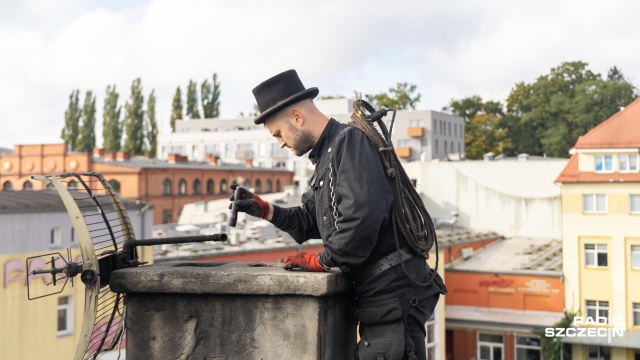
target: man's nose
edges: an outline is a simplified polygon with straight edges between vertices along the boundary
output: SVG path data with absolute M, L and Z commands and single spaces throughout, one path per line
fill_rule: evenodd
M 279 139 L 278 141 L 281 149 L 285 147 L 286 145 L 287 144 L 283 141 L 285 140 L 281 140 Z

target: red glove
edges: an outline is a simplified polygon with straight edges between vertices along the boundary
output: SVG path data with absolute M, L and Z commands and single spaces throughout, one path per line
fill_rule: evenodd
M 289 270 L 297 268 L 308 271 L 317 272 L 327 272 L 327 269 L 318 262 L 317 256 L 304 252 L 300 252 L 295 255 L 288 256 L 285 261 L 283 267 L 284 269 Z
M 235 193 L 235 189 L 239 186 L 234 183 L 231 187 L 234 192 L 230 196 L 229 200 L 237 203 L 238 210 L 258 218 L 267 219 L 269 212 L 269 203 L 265 201 L 258 196 L 247 190 L 243 186 L 239 199 L 235 199 Z M 229 209 L 231 209 L 233 204 L 229 204 Z

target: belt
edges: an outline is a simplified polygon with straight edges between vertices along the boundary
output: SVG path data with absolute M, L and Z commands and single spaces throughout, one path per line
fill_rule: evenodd
M 349 276 L 356 282 L 361 283 L 401 263 L 416 257 L 416 256 L 410 248 L 405 247 L 401 249 L 381 258 L 363 269 Z

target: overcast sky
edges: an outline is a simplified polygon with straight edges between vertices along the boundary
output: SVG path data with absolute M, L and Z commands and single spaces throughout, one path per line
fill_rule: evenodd
M 87 89 L 97 95 L 97 139 L 101 144 L 103 100 L 107 85 L 116 84 L 122 104 L 129 98 L 131 81 L 140 76 L 145 99 L 154 88 L 157 98 L 156 113 L 162 132 L 167 132 L 172 98 L 178 85 L 185 95 L 189 79 L 202 83 L 216 72 L 221 84 L 221 118 L 230 118 L 252 111 L 255 101 L 250 90 L 262 81 L 284 70 L 296 68 L 306 87 L 318 86 L 322 95 L 352 95 L 355 90 L 365 93 L 380 93 L 400 82 L 414 83 L 422 97 L 418 110 L 439 110 L 451 100 L 477 94 L 486 99 L 504 101 L 514 85 L 521 81 L 530 82 L 565 61 L 586 61 L 592 71 L 604 74 L 615 64 L 636 87 L 640 81 L 640 28 L 637 17 L 640 12 L 640 1 L 553 0 L 466 1 L 404 0 L 385 1 L 335 0 L 254 0 L 232 1 L 194 0 L 109 1 L 65 0 L 0 0 L 0 147 L 11 147 L 16 144 L 59 143 L 69 95 L 73 89 L 80 89 L 82 102 Z

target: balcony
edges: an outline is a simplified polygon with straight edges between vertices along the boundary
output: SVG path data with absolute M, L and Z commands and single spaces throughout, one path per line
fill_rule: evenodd
M 271 150 L 271 158 L 275 160 L 286 159 L 289 157 L 290 151 L 288 148 L 281 149 L 279 148 L 275 148 Z
M 403 158 L 409 158 L 411 155 L 411 148 L 409 147 L 397 147 L 396 149 L 395 147 L 396 154 L 398 157 Z
M 424 136 L 424 128 L 422 127 L 409 127 L 408 130 L 408 136 L 416 138 L 420 138 Z

